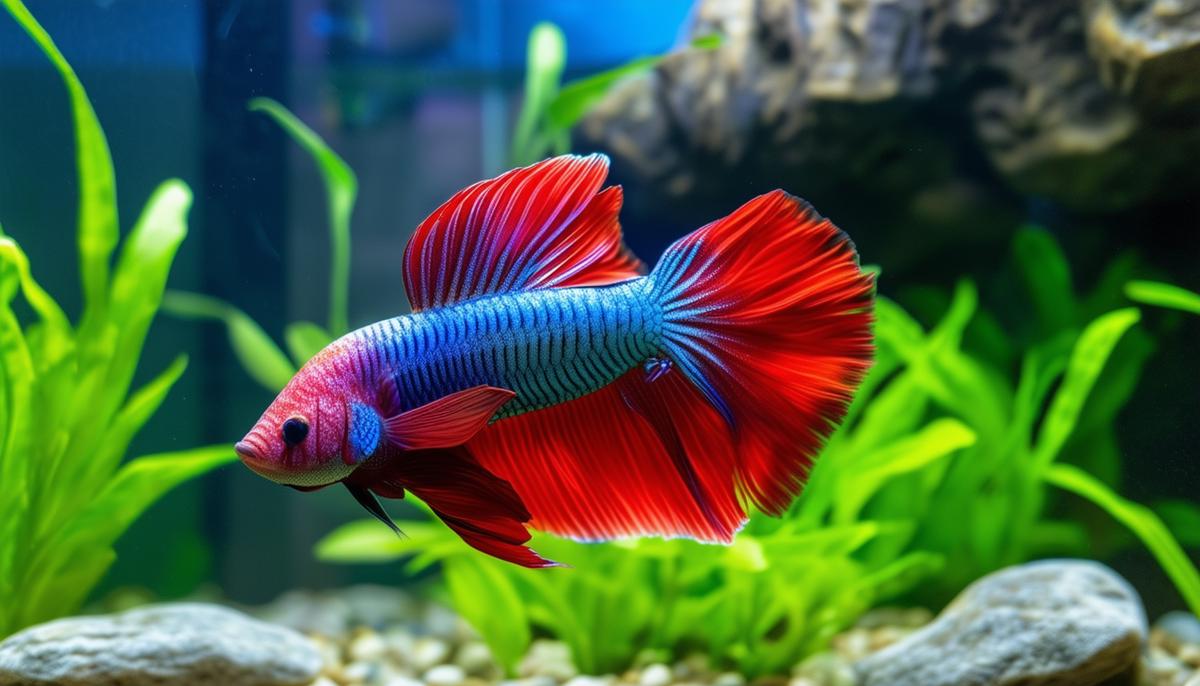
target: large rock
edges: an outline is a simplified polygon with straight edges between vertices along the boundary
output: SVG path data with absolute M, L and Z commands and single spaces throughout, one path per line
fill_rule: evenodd
M 993 573 L 967 588 L 935 621 L 904 639 L 859 661 L 855 666 L 862 686 L 1089 686 L 1132 670 L 1147 634 L 1146 619 L 1139 597 L 1126 581 L 1107 567 L 1095 562 L 1058 560 L 1030 563 Z
M 722 34 L 727 42 L 715 51 L 684 50 L 664 62 L 653 74 L 617 89 L 583 123 L 584 144 L 611 152 L 620 165 L 662 192 L 693 202 L 719 192 L 734 178 L 764 178 L 811 196 L 836 191 L 872 192 L 892 201 L 891 212 L 911 195 L 931 189 L 942 198 L 963 193 L 962 183 L 989 184 L 975 159 L 984 159 L 1018 191 L 1091 211 L 1124 209 L 1149 201 L 1191 193 L 1197 178 L 1192 161 L 1200 151 L 1200 78 L 1200 0 L 697 0 L 689 35 Z
M 51 684 L 63 686 L 108 685 L 130 686 L 175 684 L 191 686 L 288 686 L 308 683 L 315 679 L 322 665 L 321 655 L 311 641 L 291 630 L 258 621 L 236 611 L 217 606 L 195 603 L 178 603 L 144 607 L 115 615 L 63 619 L 29 628 L 0 643 L 0 686 Z

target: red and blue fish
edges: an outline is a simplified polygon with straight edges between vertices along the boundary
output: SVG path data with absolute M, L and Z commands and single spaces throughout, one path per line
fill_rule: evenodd
M 302 367 L 236 448 L 246 466 L 274 481 L 308 491 L 341 482 L 368 511 L 395 529 L 376 497 L 399 498 L 412 492 L 470 545 L 483 552 L 529 568 L 555 564 L 528 548 L 529 527 L 585 541 L 649 535 L 728 543 L 747 520 L 748 506 L 779 515 L 801 490 L 816 453 L 841 418 L 872 358 L 873 278 L 861 271 L 850 239 L 804 201 L 778 190 L 756 197 L 732 213 L 674 242 L 651 271 L 623 245 L 618 215 L 622 202 L 621 187 L 605 187 L 607 157 L 561 156 L 472 185 L 451 198 L 418 226 L 404 254 L 404 281 L 413 313 L 368 325 L 336 340 Z

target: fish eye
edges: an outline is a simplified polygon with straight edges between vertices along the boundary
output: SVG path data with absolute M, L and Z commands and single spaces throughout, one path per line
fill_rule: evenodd
M 302 442 L 306 437 L 309 430 L 309 426 L 306 420 L 302 417 L 290 417 L 283 423 L 281 431 L 284 442 L 290 446 L 294 446 Z

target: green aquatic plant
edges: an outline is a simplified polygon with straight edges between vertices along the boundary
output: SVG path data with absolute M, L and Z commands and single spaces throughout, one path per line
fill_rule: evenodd
M 564 84 L 561 80 L 566 64 L 567 50 L 565 38 L 558 26 L 550 22 L 539 22 L 531 31 L 528 38 L 523 99 L 510 150 L 510 161 L 513 166 L 525 166 L 552 155 L 564 154 L 570 150 L 570 130 L 621 81 L 647 72 L 661 63 L 669 54 L 638 57 L 616 67 Z M 720 35 L 710 34 L 693 39 L 688 45 L 688 49 L 713 50 L 723 43 Z
M 14 239 L 0 231 L 0 526 L 0 636 L 77 609 L 114 560 L 113 543 L 145 509 L 173 486 L 235 458 L 231 449 L 224 445 L 144 456 L 122 463 L 130 442 L 157 409 L 187 364 L 182 355 L 142 388 L 129 392 L 147 332 L 157 311 L 173 258 L 186 232 L 191 193 L 180 180 L 167 180 L 155 191 L 112 262 L 119 235 L 114 171 L 105 136 L 79 79 L 51 39 L 19 0 L 3 0 L 4 7 L 53 64 L 67 88 L 74 121 L 79 194 L 77 241 L 85 308 L 76 325 L 35 279 L 28 259 Z M 18 293 L 33 316 L 28 323 L 18 316 Z
M 534 635 L 544 632 L 568 643 L 579 668 L 599 673 L 625 668 L 643 650 L 665 657 L 700 647 L 720 662 L 752 674 L 778 672 L 817 649 L 869 607 L 906 594 L 937 603 L 988 571 L 1047 554 L 1087 554 L 1090 548 L 1084 523 L 1055 515 L 1054 488 L 1069 491 L 1099 506 L 1143 541 L 1193 609 L 1200 609 L 1200 576 L 1162 521 L 1149 509 L 1121 498 L 1106 482 L 1080 467 L 1080 457 L 1113 438 L 1107 427 L 1128 396 L 1146 353 L 1144 337 L 1130 336 L 1140 316 L 1136 308 L 1121 307 L 1079 324 L 1089 306 L 1074 295 L 1065 258 L 1047 233 L 1027 228 L 1013 242 L 1018 265 L 1037 301 L 1039 339 L 1020 355 L 1018 379 L 1011 381 L 1008 366 L 966 345 L 971 336 L 1002 337 L 993 317 L 979 310 L 975 286 L 967 280 L 957 286 L 939 321 L 928 330 L 894 301 L 881 297 L 877 304 L 877 358 L 840 429 L 829 441 L 803 495 L 782 519 L 754 515 L 729 549 L 680 541 L 643 541 L 585 545 L 538 535 L 532 545 L 544 554 L 572 565 L 570 569 L 524 570 L 473 553 L 445 529 L 420 520 L 401 522 L 411 537 L 399 540 L 372 520 L 348 524 L 318 543 L 317 556 L 330 561 L 367 563 L 409 558 L 410 574 L 440 562 L 443 572 L 438 591 L 479 631 L 503 665 L 512 670 Z M 1013 347 L 1012 341 L 992 341 L 989 348 Z
M 248 103 L 251 110 L 268 115 L 313 158 L 323 179 L 326 194 L 331 244 L 330 258 L 329 311 L 326 327 L 307 321 L 293 322 L 284 328 L 285 353 L 249 315 L 232 305 L 207 295 L 176 291 L 166 293 L 164 309 L 177 316 L 218 321 L 225 326 L 230 346 L 243 369 L 264 388 L 273 392 L 280 391 L 303 364 L 338 336 L 348 332 L 348 302 L 351 218 L 357 195 L 357 179 L 350 167 L 310 128 L 278 102 L 267 98 L 255 98 Z
M 1125 286 L 1124 292 L 1131 300 L 1160 307 L 1175 309 L 1194 314 L 1200 315 L 1200 294 L 1170 284 L 1141 280 L 1129 281 Z
M 480 633 L 501 665 L 512 674 L 535 634 L 548 634 L 568 644 L 575 664 L 587 673 L 611 673 L 626 668 L 639 654 L 658 661 L 694 648 L 748 675 L 779 673 L 792 665 L 798 656 L 814 652 L 873 605 L 893 598 L 941 566 L 939 556 L 922 553 L 905 554 L 878 568 L 864 562 L 856 555 L 870 544 L 906 534 L 913 523 L 861 521 L 849 525 L 811 528 L 791 519 L 768 524 L 757 520 L 728 547 L 701 544 L 690 541 L 646 539 L 590 545 L 538 534 L 531 544 L 540 552 L 571 567 L 531 571 L 473 552 L 435 522 L 411 520 L 400 523 L 407 536 L 401 539 L 370 521 L 355 522 L 340 528 L 317 545 L 318 558 L 342 562 L 382 562 L 409 557 L 408 571 L 414 574 L 440 562 L 439 594 Z

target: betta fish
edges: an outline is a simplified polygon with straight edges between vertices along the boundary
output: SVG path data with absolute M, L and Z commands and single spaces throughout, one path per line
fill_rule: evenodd
M 806 202 L 777 189 L 676 241 L 650 270 L 623 244 L 618 216 L 623 200 L 620 186 L 603 188 L 608 169 L 607 157 L 567 155 L 515 170 L 463 189 L 424 220 L 411 237 L 403 257 L 403 278 L 412 312 L 369 325 L 335 340 L 300 369 L 235 449 L 246 466 L 268 479 L 306 491 L 341 482 L 367 511 L 399 532 L 377 498 L 418 497 L 466 543 L 487 554 L 528 568 L 554 565 L 527 546 L 531 528 L 586 541 L 650 535 L 729 543 L 746 521 L 749 507 L 780 515 L 800 492 L 816 455 L 841 418 L 872 358 L 873 278 L 861 271 L 852 241 Z

